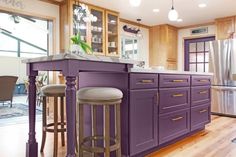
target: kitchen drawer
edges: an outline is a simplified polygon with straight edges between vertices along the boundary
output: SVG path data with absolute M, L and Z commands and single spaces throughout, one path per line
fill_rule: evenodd
M 138 74 L 140 73 L 134 74 L 135 73 L 131 74 L 130 75 L 130 89 L 138 89 L 153 88 L 157 88 L 158 86 L 158 75 L 156 74 Z
M 190 86 L 190 76 L 188 75 L 170 75 L 160 74 L 159 86 L 162 88 L 171 87 L 171 88 L 176 87 L 186 87 Z
M 192 131 L 205 126 L 206 124 L 210 122 L 210 104 L 206 104 L 204 105 L 199 106 L 195 107 L 192 107 L 191 110 L 191 131 Z
M 160 114 L 161 114 L 174 111 L 181 109 L 189 108 L 190 106 L 190 88 L 188 87 L 184 87 L 180 88 L 167 88 L 159 89 L 159 110 Z
M 191 105 L 192 107 L 195 106 L 204 104 L 210 102 L 211 98 L 211 87 L 209 86 L 200 86 L 198 87 L 192 87 L 191 90 L 191 103 L 192 101 Z
M 188 133 L 190 130 L 190 110 L 188 109 L 184 109 L 186 110 L 182 110 L 175 112 L 169 113 L 165 115 L 159 117 L 159 144 L 162 144 L 166 142 L 170 141 L 183 135 Z
M 192 86 L 200 86 L 211 85 L 211 78 L 213 77 L 209 76 L 196 76 L 194 74 L 191 78 L 191 82 Z

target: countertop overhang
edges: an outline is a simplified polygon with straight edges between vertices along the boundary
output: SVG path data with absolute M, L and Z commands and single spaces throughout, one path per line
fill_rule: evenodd
M 134 64 L 137 62 L 133 60 L 122 59 L 115 57 L 102 56 L 88 55 L 81 55 L 69 53 L 61 53 L 59 54 L 53 55 L 42 57 L 27 59 L 22 60 L 22 63 L 33 63 L 42 62 L 55 61 L 68 59 L 77 60 L 88 61 L 105 62 L 112 63 L 129 64 Z

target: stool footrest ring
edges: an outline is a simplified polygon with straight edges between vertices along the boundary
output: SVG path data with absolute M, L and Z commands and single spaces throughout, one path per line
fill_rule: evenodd
M 104 137 L 102 136 L 91 136 L 84 138 L 82 143 L 80 147 L 80 149 L 83 149 L 81 150 L 93 153 L 103 153 L 105 152 L 105 148 L 104 147 L 100 147 L 94 146 L 95 147 L 89 146 L 87 146 L 86 143 L 89 142 L 101 140 L 104 140 Z M 114 138 L 110 138 L 110 141 L 116 143 L 112 145 L 110 145 L 110 150 L 111 152 L 119 149 L 120 147 L 120 142 L 116 141 L 118 140 Z

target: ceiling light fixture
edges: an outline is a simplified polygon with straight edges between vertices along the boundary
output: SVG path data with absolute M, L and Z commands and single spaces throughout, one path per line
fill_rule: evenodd
M 170 21 L 176 21 L 178 18 L 178 13 L 174 8 L 174 4 L 173 0 L 172 1 L 172 6 L 170 11 L 169 12 L 168 17 Z
M 158 13 L 156 12 L 160 12 L 160 10 L 158 9 L 153 9 L 153 12 Z
M 141 2 L 141 0 L 129 0 L 131 6 L 136 7 L 140 6 Z
M 208 4 L 202 3 L 201 3 L 197 6 L 200 8 L 205 8 L 207 5 Z

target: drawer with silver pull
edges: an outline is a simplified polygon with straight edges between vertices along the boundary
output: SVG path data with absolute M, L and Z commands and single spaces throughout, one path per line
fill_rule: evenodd
M 167 88 L 159 89 L 159 110 L 160 114 L 161 114 L 178 110 L 188 108 L 190 107 L 190 88 L 188 87 L 183 87 L 181 88 Z
M 159 143 L 161 144 L 170 141 L 183 135 L 189 132 L 190 130 L 190 110 L 188 109 L 184 109 L 186 110 L 180 110 L 176 112 L 172 112 L 161 116 L 159 118 Z
M 188 75 L 172 75 L 164 74 L 160 74 L 159 78 L 160 76 L 159 82 L 160 88 L 167 88 L 182 87 L 189 87 L 190 85 L 190 76 Z
M 191 131 L 196 130 L 196 129 L 204 127 L 206 124 L 210 122 L 210 104 L 203 104 L 205 105 L 201 105 L 196 107 L 192 107 L 191 110 Z
M 212 76 L 200 76 L 194 75 L 192 76 L 191 77 L 191 85 L 194 86 L 202 86 L 211 85 L 211 82 Z
M 144 89 L 157 88 L 158 86 L 158 74 L 143 74 L 137 73 L 139 74 L 131 73 L 130 76 L 130 89 Z
M 192 87 L 191 90 L 191 105 L 192 107 L 195 106 L 204 104 L 210 102 L 211 98 L 211 87 L 209 86 L 198 86 L 196 87 Z

